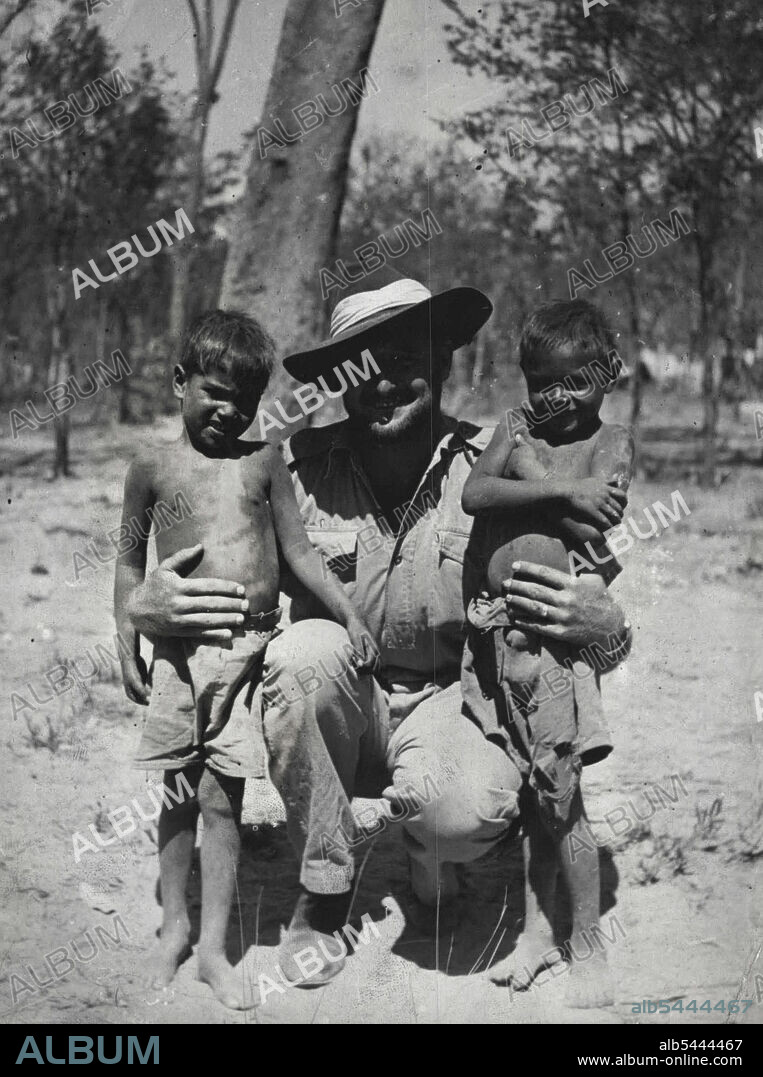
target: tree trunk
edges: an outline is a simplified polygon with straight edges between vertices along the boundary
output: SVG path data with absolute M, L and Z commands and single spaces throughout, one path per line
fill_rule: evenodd
M 746 367 L 743 360 L 743 318 L 748 262 L 748 243 L 746 238 L 742 242 L 734 278 L 734 291 L 727 332 L 727 345 L 732 373 L 732 384 L 730 388 L 732 399 L 732 412 L 734 420 L 738 422 L 740 418 L 740 400 L 749 387 L 746 383 Z
M 70 417 L 68 411 L 55 417 L 53 424 L 54 436 L 54 455 L 52 477 L 54 480 L 60 476 L 67 477 L 71 475 L 69 457 Z M 53 326 L 51 379 L 49 384 L 56 385 L 66 381 L 70 374 L 69 352 L 65 341 L 66 333 L 62 328 L 61 323 L 57 321 Z
M 71 476 L 69 453 L 70 418 L 68 412 L 54 419 L 54 450 L 53 479 L 63 476 L 67 477 Z
M 64 383 L 72 372 L 70 362 L 70 329 L 68 320 L 64 287 L 51 273 L 51 282 L 48 292 L 47 303 L 48 323 L 50 327 L 49 339 L 48 386 Z M 56 417 L 53 422 L 54 444 L 54 454 L 51 478 L 55 480 L 60 476 L 70 477 L 69 448 L 70 414 L 66 411 Z
M 700 484 L 706 488 L 714 486 L 715 480 L 716 450 L 716 436 L 718 413 L 718 404 L 715 374 L 715 356 L 712 350 L 710 335 L 710 308 L 711 304 L 709 262 L 708 255 L 699 233 L 696 232 L 696 243 L 698 274 L 698 288 L 700 304 L 698 341 L 703 357 L 702 395 L 703 401 L 703 455 L 700 473 Z
M 639 292 L 634 273 L 628 270 L 625 275 L 625 283 L 628 299 L 631 346 L 634 357 L 630 403 L 630 425 L 635 435 L 641 409 L 642 389 L 642 365 L 640 355 L 640 340 L 641 336 Z M 622 114 L 617 110 L 615 117 L 618 144 L 619 162 L 615 180 L 615 187 L 618 197 L 622 235 L 621 239 L 624 243 L 632 230 L 632 222 L 628 199 L 628 184 L 623 174 L 628 158 L 626 148 Z M 607 51 L 608 70 L 614 63 L 610 47 Z
M 631 274 L 627 274 L 626 286 L 629 300 L 629 308 L 630 330 L 634 358 L 631 387 L 629 424 L 635 436 L 641 410 L 643 382 L 642 362 L 640 354 L 640 306 L 636 283 Z
M 173 343 L 177 345 L 185 329 L 188 308 L 192 261 L 195 243 L 190 240 L 173 248 L 171 294 L 169 320 L 169 334 Z M 192 138 L 193 148 L 189 157 L 188 168 L 190 175 L 189 192 L 185 209 L 192 225 L 197 229 L 199 215 L 203 205 L 205 181 L 204 162 L 208 116 L 208 110 L 201 109 L 192 119 Z
M 210 111 L 217 98 L 217 87 L 226 57 L 241 0 L 228 0 L 220 34 L 216 46 L 214 42 L 215 18 L 211 0 L 206 0 L 203 13 L 195 0 L 187 0 L 194 30 L 197 77 L 197 92 L 190 120 L 190 150 L 186 160 L 188 175 L 188 192 L 185 209 L 193 226 L 198 229 L 198 219 L 202 211 L 205 191 L 205 174 L 204 157 Z M 194 250 L 200 239 L 197 234 L 196 240 L 174 249 L 172 264 L 172 286 L 169 322 L 169 331 L 173 346 L 177 345 L 186 325 Z
M 344 10 L 337 19 L 333 4 L 302 0 L 289 0 L 261 124 L 258 129 L 247 176 L 247 186 L 233 227 L 221 294 L 221 306 L 242 308 L 261 320 L 278 342 L 280 349 L 292 349 L 315 341 L 325 330 L 325 309 L 319 277 L 320 268 L 332 269 L 336 238 L 345 192 L 349 156 L 357 122 L 359 101 L 352 102 L 344 89 L 332 90 L 347 78 L 359 86 L 361 70 L 366 69 L 385 0 L 366 0 L 361 7 Z M 292 110 L 315 101 L 319 93 L 334 111 L 343 99 L 348 106 L 336 116 L 328 116 L 319 101 L 304 123 L 316 128 L 302 133 Z M 280 131 L 297 140 L 272 146 L 261 128 L 285 142 Z M 374 83 L 366 82 L 367 95 L 374 92 Z
M 135 421 L 131 405 L 131 376 L 123 376 L 119 384 L 118 405 L 118 424 L 128 424 Z M 124 302 L 119 301 L 117 311 L 117 322 L 119 329 L 119 339 L 122 343 L 122 349 L 126 354 L 126 359 L 129 367 L 131 355 L 129 346 L 130 334 L 130 327 L 128 315 Z M 133 358 L 131 368 L 135 373 L 135 362 Z
M 640 297 L 635 274 L 629 269 L 623 276 L 628 299 L 628 307 L 631 348 L 633 359 L 630 392 L 630 409 L 629 424 L 635 437 L 641 411 L 643 384 L 643 366 L 640 353 L 641 339 Z M 629 210 L 624 206 L 621 215 L 623 226 L 623 241 L 631 232 L 631 222 Z

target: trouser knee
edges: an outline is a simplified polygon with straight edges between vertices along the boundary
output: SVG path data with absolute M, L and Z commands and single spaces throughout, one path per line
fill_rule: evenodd
M 483 855 L 498 841 L 505 837 L 519 813 L 516 793 L 511 790 L 492 790 L 488 796 L 482 796 L 480 791 L 452 791 L 421 805 L 419 811 L 404 823 L 406 846 L 411 855 L 420 860 L 437 860 L 441 862 L 467 863 L 477 859 Z
M 357 674 L 349 660 L 353 650 L 346 631 L 340 626 L 328 621 L 303 621 L 291 626 L 273 640 L 267 650 L 263 672 L 263 703 L 266 713 L 275 709 L 282 713 L 302 709 L 312 712 L 320 709 L 325 701 L 331 699 L 349 683 L 357 679 Z

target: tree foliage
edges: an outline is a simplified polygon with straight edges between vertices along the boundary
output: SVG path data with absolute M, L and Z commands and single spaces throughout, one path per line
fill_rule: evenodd
M 478 15 L 469 14 L 459 0 L 442 0 L 450 12 L 449 45 L 455 64 L 487 75 L 507 91 L 488 107 L 474 110 L 452 125 L 456 134 L 482 147 L 501 174 L 520 181 L 553 249 L 595 254 L 652 219 L 678 209 L 691 224 L 691 279 L 697 302 L 684 311 L 692 322 L 690 346 L 705 362 L 705 413 L 707 464 L 711 471 L 717 389 L 714 374 L 714 338 L 742 328 L 731 313 L 743 305 L 727 286 L 729 264 L 735 257 L 741 196 L 758 172 L 752 127 L 763 106 L 763 13 L 757 0 L 642 0 L 637 4 L 607 5 L 586 19 L 581 5 L 571 0 L 553 0 L 540 6 L 532 0 L 506 0 L 483 4 Z M 633 345 L 643 332 L 645 307 L 650 317 L 662 306 L 661 297 L 648 295 L 655 266 L 648 261 L 614 279 L 607 287 L 624 303 Z M 596 78 L 603 86 L 616 70 L 628 91 L 586 112 L 586 90 Z M 560 101 L 567 105 L 567 124 L 552 103 Z M 575 115 L 569 97 L 587 114 Z M 663 251 L 657 259 L 673 259 Z

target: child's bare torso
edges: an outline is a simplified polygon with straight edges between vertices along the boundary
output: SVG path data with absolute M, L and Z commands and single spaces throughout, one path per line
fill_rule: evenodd
M 272 448 L 264 443 L 244 443 L 253 450 L 235 459 L 209 459 L 181 440 L 167 448 L 154 464 L 154 500 L 175 504 L 178 493 L 182 493 L 193 514 L 166 527 L 155 525 L 158 560 L 162 560 L 181 549 L 201 543 L 205 549 L 200 564 L 191 572 L 190 576 L 227 579 L 240 583 L 245 589 L 251 613 L 270 611 L 279 604 L 279 564 L 276 538 L 269 500 L 270 476 L 268 461 Z
M 512 576 L 512 562 L 522 560 L 569 572 L 569 545 L 551 519 L 536 511 L 531 512 L 507 513 L 491 512 L 488 527 L 489 554 L 487 568 L 487 583 L 490 596 L 503 595 L 502 581 Z M 566 444 L 552 445 L 540 438 L 528 437 L 532 451 L 550 478 L 586 478 L 590 476 L 593 457 L 600 430 L 586 439 Z M 521 447 L 516 447 L 509 458 L 504 477 L 518 480 L 526 477 L 521 468 Z

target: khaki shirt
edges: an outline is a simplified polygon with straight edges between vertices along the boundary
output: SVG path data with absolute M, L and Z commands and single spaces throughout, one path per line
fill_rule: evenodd
M 325 427 L 301 430 L 283 445 L 284 456 L 293 478 L 296 495 L 309 538 L 344 587 L 381 646 L 382 676 L 395 692 L 412 693 L 446 687 L 458 681 L 466 629 L 462 575 L 472 520 L 461 508 L 462 489 L 476 459 L 487 445 L 494 431 L 445 417 L 445 433 L 411 501 L 395 510 L 393 519 L 385 518 L 357 461 L 352 456 L 345 421 Z M 294 580 L 287 577 L 283 584 L 291 599 L 291 621 L 326 614 Z

